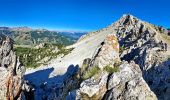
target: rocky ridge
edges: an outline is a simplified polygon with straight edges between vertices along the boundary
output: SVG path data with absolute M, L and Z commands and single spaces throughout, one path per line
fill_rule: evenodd
M 121 47 L 123 49 L 120 55 L 122 60 L 130 61 L 134 59 L 135 63 L 139 65 L 142 72 L 143 77 L 150 87 L 154 92 L 157 96 L 159 99 L 168 100 L 169 98 L 168 94 L 169 92 L 169 82 L 167 81 L 169 78 L 170 73 L 169 75 L 170 70 L 168 69 L 170 64 L 169 55 L 169 48 L 170 46 L 169 41 L 170 37 L 168 35 L 168 31 L 162 27 L 158 27 L 156 26 L 140 20 L 135 17 L 131 15 L 126 15 L 128 16 L 123 16 L 120 20 L 112 25 L 116 30 L 117 28 L 117 36 L 118 36 Z
M 93 100 L 102 100 L 100 99 L 109 100 L 169 100 L 169 71 L 169 67 L 170 63 L 168 53 L 169 55 L 170 38 L 166 29 L 151 24 L 143 21 L 131 15 L 125 15 L 119 19 L 119 20 L 108 27 L 92 33 L 83 36 L 78 42 L 73 45 L 68 47 L 74 48 L 74 50 L 69 54 L 62 58 L 52 60 L 48 66 L 43 66 L 39 68 L 32 70 L 28 70 L 26 75 L 28 80 L 29 80 L 35 84 L 38 92 L 36 92 L 36 97 L 44 97 L 48 100 L 52 98 L 72 100 L 76 99 Z M 46 79 L 40 77 L 36 78 L 32 76 L 39 75 L 39 71 L 48 70 L 47 68 L 51 69 L 52 67 L 51 73 L 47 75 L 47 79 Z M 41 89 L 38 87 L 42 86 L 35 83 L 41 83 L 45 84 L 46 89 Z M 65 77 L 63 82 L 57 77 Z M 73 70 L 75 65 L 77 65 L 76 70 Z M 41 91 L 40 95 L 37 95 L 40 91 Z M 72 69 L 71 74 L 69 69 Z M 44 83 L 44 80 L 48 81 Z M 42 94 L 46 94 L 45 96 Z
M 95 73 L 94 76 L 91 77 L 86 80 L 85 80 L 80 84 L 80 88 L 72 92 L 67 96 L 68 100 L 72 98 L 73 99 L 80 100 L 78 99 L 87 100 L 103 100 L 101 99 L 108 100 L 135 100 L 145 100 L 143 99 L 150 100 L 157 100 L 157 98 L 155 94 L 151 91 L 149 87 L 146 83 L 142 76 L 142 73 L 138 65 L 136 64 L 132 61 L 129 63 L 125 61 L 120 62 L 119 57 L 119 46 L 118 41 L 114 33 L 113 34 L 109 34 L 106 38 L 100 49 L 98 49 L 98 53 L 91 58 L 93 58 L 87 65 L 87 67 L 84 73 L 88 73 L 92 68 L 93 67 L 98 66 L 100 69 L 99 73 Z M 108 66 L 111 68 L 117 67 L 120 70 L 115 71 L 111 73 L 106 70 L 103 70 Z M 116 63 L 119 62 L 120 64 L 116 66 L 115 65 L 114 63 Z M 97 63 L 92 63 L 94 62 L 99 62 Z M 113 49 L 108 49 L 111 48 Z M 112 58 L 111 60 L 109 59 Z

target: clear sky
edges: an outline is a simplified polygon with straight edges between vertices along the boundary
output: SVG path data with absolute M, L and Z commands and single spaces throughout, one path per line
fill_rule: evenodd
M 117 20 L 124 14 L 130 13 L 131 14 L 141 19 L 152 23 L 157 25 L 161 25 L 165 27 L 170 27 L 170 0 L 0 0 L 0 26 L 26 26 L 34 28 L 40 28 L 53 29 L 58 30 L 56 29 L 65 30 L 97 30 L 101 28 L 105 27 L 109 25 L 113 22 Z

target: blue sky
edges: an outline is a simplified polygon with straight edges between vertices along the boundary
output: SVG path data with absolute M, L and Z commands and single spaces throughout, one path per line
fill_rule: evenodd
M 157 25 L 161 25 L 165 27 L 170 27 L 170 0 L 0 0 L 0 26 L 26 26 L 34 28 L 44 28 L 54 30 L 85 30 L 89 31 L 93 30 L 97 30 L 101 28 L 105 27 L 109 25 L 113 22 L 117 20 L 124 14 L 130 13 L 131 14 L 141 19 L 152 23 Z

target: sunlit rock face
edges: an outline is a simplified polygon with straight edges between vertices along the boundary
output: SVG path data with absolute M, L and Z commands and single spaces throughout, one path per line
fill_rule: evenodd
M 119 44 L 117 38 L 115 34 L 109 34 L 106 36 L 106 40 L 105 38 L 104 42 L 101 43 L 101 46 L 98 50 L 97 48 L 97 53 L 93 55 L 96 55 L 91 59 L 95 61 L 94 62 L 93 66 L 97 66 L 101 69 L 103 70 L 104 67 L 108 65 L 113 65 L 115 62 L 120 61 L 119 54 Z
M 82 82 L 80 86 L 81 88 L 79 89 L 80 97 L 78 98 L 89 99 L 94 99 L 99 100 L 103 98 L 107 90 L 107 87 L 108 73 L 103 72 L 104 68 L 108 65 L 112 67 L 114 67 L 113 65 L 119 61 L 120 61 L 119 54 L 119 44 L 116 36 L 113 32 L 112 34 L 108 34 L 105 39 L 101 44 L 96 50 L 93 57 L 92 57 L 90 62 L 89 63 L 87 67 L 88 70 L 85 70 L 85 73 L 91 70 L 92 70 L 93 67 L 99 67 L 100 71 L 101 69 L 100 75 L 97 75 L 97 78 L 90 78 Z M 95 74 L 100 74 L 98 73 L 97 73 Z
M 122 62 L 122 63 L 119 68 L 120 68 L 120 72 L 117 72 L 113 74 L 109 77 L 108 84 L 108 92 L 106 93 L 104 98 L 107 100 L 157 100 L 157 98 L 155 94 L 151 91 L 149 87 L 145 81 L 142 76 L 142 73 L 138 65 L 137 65 L 133 62 L 128 63 L 126 62 Z
M 16 56 L 15 52 L 13 50 L 13 44 L 11 39 L 7 37 L 6 38 L 2 38 L 1 36 L 0 43 L 0 77 L 0 100 L 16 100 L 20 98 L 20 93 L 21 95 L 23 80 L 24 82 L 23 77 L 25 70 L 24 65 L 23 67 L 19 60 Z
M 80 88 L 81 89 L 77 90 L 76 98 L 75 99 L 89 100 L 90 99 L 97 100 L 101 100 L 104 96 L 107 90 L 107 83 L 108 77 L 108 73 L 102 73 L 100 74 L 98 79 L 94 79 L 94 77 L 86 80 L 81 83 Z
M 152 92 L 147 84 L 142 77 L 142 73 L 138 65 L 137 65 L 133 62 L 127 63 L 129 62 L 122 62 L 122 63 L 119 67 L 119 71 L 112 74 L 109 74 L 105 72 L 103 72 L 99 74 L 99 78 L 97 79 L 94 77 L 93 77 L 82 82 L 79 89 L 75 91 L 74 91 L 67 97 L 69 98 L 73 98 L 77 100 L 81 99 L 84 100 L 103 100 L 101 99 L 108 100 L 157 100 L 157 99 L 156 95 Z M 72 94 L 77 94 L 73 96 Z

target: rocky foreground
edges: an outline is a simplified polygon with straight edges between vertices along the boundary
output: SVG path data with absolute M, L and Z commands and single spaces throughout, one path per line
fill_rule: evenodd
M 21 98 L 22 86 L 24 81 L 23 77 L 25 72 L 25 69 L 20 62 L 15 53 L 13 50 L 13 41 L 9 38 L 8 37 L 4 38 L 1 37 L 0 44 L 0 100 L 16 100 L 20 98 Z
M 68 48 L 74 48 L 69 54 L 61 57 L 59 57 L 50 61 L 47 66 L 42 66 L 38 68 L 34 69 L 27 69 L 26 73 L 23 78 L 24 71 L 24 67 L 20 64 L 18 59 L 12 49 L 12 42 L 9 42 L 8 38 L 3 40 L 1 43 L 1 73 L 1 83 L 0 98 L 2 95 L 2 100 L 13 100 L 14 98 L 18 99 L 27 100 L 61 100 L 65 99 L 70 100 L 158 100 L 170 100 L 169 92 L 170 94 L 170 55 L 170 40 L 169 31 L 163 28 L 164 27 L 159 27 L 143 21 L 131 15 L 123 15 L 119 20 L 108 27 L 95 32 L 90 33 L 81 37 L 76 43 Z

